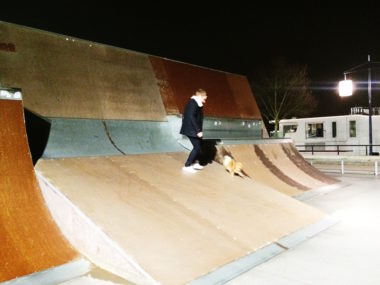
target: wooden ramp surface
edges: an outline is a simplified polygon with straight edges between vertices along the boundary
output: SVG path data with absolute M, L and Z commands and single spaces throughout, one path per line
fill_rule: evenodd
M 286 143 L 281 145 L 281 147 L 284 152 L 289 158 L 292 162 L 309 175 L 316 179 L 321 181 L 327 184 L 332 184 L 337 183 L 340 181 L 322 172 L 318 169 L 305 160 L 304 158 L 292 143 Z
M 121 250 L 129 255 L 155 280 L 163 284 L 183 284 L 193 280 L 223 265 L 246 255 L 306 226 L 321 220 L 324 216 L 321 212 L 268 187 L 258 182 L 228 175 L 220 165 L 215 162 L 196 174 L 184 173 L 181 169 L 187 153 L 167 153 L 165 154 L 153 154 L 105 157 L 40 160 L 35 168 L 56 189 L 60 191 L 115 242 Z
M 0 71 L 2 84 L 6 86 L 22 87 L 25 107 L 35 113 L 46 117 L 65 118 L 166 121 L 166 115 L 183 113 L 185 105 L 197 89 L 204 88 L 209 95 L 205 116 L 212 117 L 251 119 L 262 119 L 248 81 L 245 76 L 209 69 L 123 49 L 21 26 L 0 21 L 0 43 L 10 43 L 13 49 L 0 53 Z
M 230 146 L 223 146 L 235 159 L 243 164 L 243 168 L 245 172 L 252 179 L 290 196 L 294 196 L 302 193 L 305 191 L 301 188 L 297 188 L 297 183 L 289 177 L 284 174 L 282 177 L 274 173 L 270 167 L 266 166 L 260 158 L 256 153 L 253 145 L 232 145 Z
M 78 257 L 77 253 L 67 242 L 52 219 L 49 212 L 45 206 L 35 175 L 30 155 L 26 136 L 22 104 L 21 100 L 8 100 L 0 99 L 0 229 L 0 282 L 5 281 L 60 265 L 72 261 Z
M 7 23 L 0 21 L 0 42 L 13 44 L 16 49 L 12 52 L 0 52 L 0 71 L 2 84 L 6 86 L 22 87 L 25 107 L 37 114 L 47 117 L 81 118 L 98 119 L 112 119 L 165 121 L 165 110 L 150 61 L 147 55 L 96 43 Z
M 231 154 L 236 160 L 243 163 L 244 170 L 251 178 L 290 196 L 295 196 L 301 194 L 307 190 L 331 184 L 338 183 L 339 181 L 323 173 L 316 168 L 310 165 L 299 153 L 292 143 L 277 143 L 275 144 L 237 145 L 226 145 L 218 147 L 220 153 L 227 152 Z
M 149 56 L 157 81 L 167 114 L 182 114 L 187 102 L 197 89 L 202 88 L 208 92 L 207 106 L 204 110 L 204 115 L 210 117 L 236 118 L 253 119 L 261 119 L 261 115 L 251 90 L 247 79 L 243 76 L 210 69 L 170 60 L 153 56 Z
M 296 164 L 290 158 L 284 151 L 281 144 L 262 144 L 254 146 L 260 149 L 264 154 L 266 159 L 272 162 L 275 167 L 281 171 L 301 185 L 302 185 L 307 189 L 311 189 L 326 186 L 326 183 L 310 175 L 301 168 Z M 315 172 L 320 172 L 315 167 Z

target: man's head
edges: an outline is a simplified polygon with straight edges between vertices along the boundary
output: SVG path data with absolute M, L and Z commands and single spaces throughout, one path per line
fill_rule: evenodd
M 198 96 L 201 100 L 202 104 L 205 104 L 207 98 L 207 94 L 205 90 L 200 88 L 201 89 L 199 89 L 196 91 L 195 96 Z

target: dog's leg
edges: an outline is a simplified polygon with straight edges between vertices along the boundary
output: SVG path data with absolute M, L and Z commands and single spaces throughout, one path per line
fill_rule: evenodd
M 241 171 L 239 171 L 237 172 L 240 177 L 244 178 L 244 176 Z

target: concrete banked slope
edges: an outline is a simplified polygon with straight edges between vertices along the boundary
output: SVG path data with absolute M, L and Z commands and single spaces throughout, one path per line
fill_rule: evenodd
M 270 144 L 225 146 L 232 156 L 243 163 L 249 178 L 230 177 L 217 162 L 210 163 L 204 170 L 193 175 L 180 171 L 188 153 L 179 143 L 178 129 L 184 105 L 198 87 L 206 89 L 209 95 L 206 109 L 205 135 L 215 139 L 259 139 L 263 128 L 262 119 L 247 80 L 244 76 L 222 72 L 63 36 L 0 22 L 0 41 L 15 46 L 8 51 L 0 51 L 2 84 L 22 88 L 26 108 L 51 122 L 50 138 L 43 158 L 38 161 L 36 169 L 43 195 L 54 219 L 62 233 L 76 250 L 100 267 L 127 280 L 140 284 L 210 284 L 230 279 L 253 265 L 251 261 L 239 266 L 239 261 L 263 252 L 271 252 L 257 258 L 262 261 L 284 250 L 288 245 L 282 240 L 294 233 L 321 222 L 326 217 L 323 213 L 290 197 L 310 189 L 334 183 L 311 167 L 306 167 L 291 145 Z M 35 189 L 24 193 L 28 200 L 34 201 L 45 210 L 37 184 L 33 181 Z M 10 255 L 23 250 L 28 238 L 24 235 L 9 248 Z M 27 219 L 18 220 L 19 211 L 7 227 L 29 228 Z M 13 210 L 20 211 L 17 204 L 8 202 L 12 193 L 0 200 Z M 58 254 L 63 263 L 79 255 L 74 251 L 73 255 Z M 27 149 L 25 134 L 7 132 L 5 136 L 21 137 Z M 37 218 L 54 225 L 47 212 Z M 18 152 L 13 152 L 13 166 L 18 169 Z M 7 163 L 12 164 L 7 148 L 0 149 L 6 152 Z M 44 268 L 55 267 L 54 263 L 47 263 Z M 230 263 L 235 270 L 224 270 Z M 38 234 L 44 235 L 49 229 L 42 229 Z M 31 257 L 28 262 L 39 263 Z M 31 174 L 33 169 L 29 159 Z M 5 276 L 3 280 L 14 278 Z

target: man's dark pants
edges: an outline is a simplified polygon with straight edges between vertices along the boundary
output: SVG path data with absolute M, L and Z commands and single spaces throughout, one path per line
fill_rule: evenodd
M 193 146 L 193 148 L 189 155 L 189 156 L 185 164 L 186 168 L 187 167 L 194 163 L 197 158 L 198 155 L 200 151 L 201 145 L 201 143 L 202 139 L 198 137 L 188 137 Z

